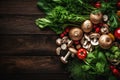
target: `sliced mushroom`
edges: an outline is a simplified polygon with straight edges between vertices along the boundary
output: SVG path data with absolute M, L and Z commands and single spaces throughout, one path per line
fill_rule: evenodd
M 108 15 L 103 15 L 103 21 L 107 22 L 108 20 Z
M 83 49 L 84 47 L 87 51 L 91 51 L 92 46 L 91 43 L 87 43 L 89 44 L 83 45 Z
M 67 44 L 68 47 L 71 47 L 73 45 L 73 41 L 71 40 L 69 40 Z
M 81 38 L 81 43 L 82 45 L 86 45 L 90 40 L 89 36 L 85 34 L 84 35 L 82 39 Z
M 101 28 L 100 30 L 102 34 L 106 34 L 109 33 L 109 28 L 107 24 L 104 24 Z
M 95 46 L 99 44 L 99 42 L 100 34 L 98 33 L 91 33 L 90 36 L 91 41 L 90 41 L 93 46 Z
M 89 35 L 85 34 L 84 35 L 85 39 L 88 41 L 90 41 L 90 39 Z

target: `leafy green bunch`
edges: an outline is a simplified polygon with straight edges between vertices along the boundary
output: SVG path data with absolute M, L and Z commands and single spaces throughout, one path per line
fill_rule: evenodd
M 101 0 L 101 7 L 99 9 L 94 7 L 92 4 L 93 2 L 93 4 L 98 0 L 38 0 L 38 4 L 37 2 L 38 7 L 44 11 L 46 15 L 44 18 L 39 18 L 35 21 L 36 25 L 40 27 L 41 28 L 49 27 L 50 28 L 58 34 L 59 34 L 64 31 L 64 28 L 68 26 L 80 26 L 82 22 L 90 18 L 89 17 L 89 16 L 91 12 L 97 9 L 101 11 L 103 14 L 107 14 L 109 16 L 109 20 L 108 24 L 110 25 L 110 29 L 113 31 L 114 29 L 118 27 L 119 23 L 118 25 L 118 16 L 114 13 L 116 13 L 116 7 L 115 7 L 117 0 L 111 0 L 108 2 L 103 1 L 105 0 Z
M 67 70 L 71 73 L 71 77 L 75 80 L 97 80 L 95 79 L 99 78 L 99 80 L 117 80 L 114 76 L 111 70 L 110 71 L 110 67 L 111 63 L 109 63 L 108 58 L 112 60 L 113 59 L 119 59 L 120 55 L 120 51 L 118 47 L 114 46 L 109 49 L 111 50 L 106 50 L 102 49 L 99 47 L 95 48 L 95 50 L 91 52 L 89 52 L 86 59 L 82 61 L 81 61 L 78 59 L 77 58 L 70 61 L 69 62 L 68 67 L 67 65 Z

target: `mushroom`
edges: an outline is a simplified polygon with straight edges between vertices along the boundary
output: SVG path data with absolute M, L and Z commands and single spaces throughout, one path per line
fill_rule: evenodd
M 91 33 L 90 36 L 91 41 L 90 41 L 93 46 L 95 46 L 99 44 L 99 42 L 100 34 L 98 33 Z
M 99 44 L 103 49 L 107 49 L 111 47 L 112 43 L 112 40 L 110 36 L 106 34 L 104 34 L 100 36 L 99 40 Z
M 81 27 L 84 32 L 88 33 L 92 30 L 93 26 L 91 21 L 89 20 L 85 20 L 87 21 L 84 21 Z
M 84 34 L 84 36 L 81 40 L 81 44 L 84 45 L 85 45 L 90 41 L 90 37 L 86 34 Z
M 107 22 L 108 20 L 108 15 L 103 15 L 103 21 Z
M 60 38 L 59 37 L 56 41 L 57 46 L 58 45 L 61 45 L 62 43 L 62 39 Z
M 67 45 L 65 43 L 61 45 L 61 49 L 64 50 L 68 49 L 67 48 Z
M 92 13 L 90 15 L 90 19 L 93 24 L 99 24 L 102 20 L 103 16 L 101 11 L 92 11 Z
M 66 64 L 67 63 L 68 63 L 67 59 L 70 55 L 78 53 L 77 52 L 77 50 L 73 48 L 69 48 L 69 50 L 65 56 L 63 58 L 63 56 L 60 58 L 62 62 Z
M 76 49 L 82 48 L 81 47 L 81 45 L 79 43 L 77 46 L 76 44 Z
M 73 41 L 77 41 L 81 39 L 83 35 L 83 31 L 79 28 L 77 27 L 73 27 L 75 28 L 71 28 L 69 32 L 69 35 L 70 39 L 75 40 Z
M 104 24 L 101 28 L 100 30 L 102 34 L 106 34 L 109 33 L 109 28 L 107 24 Z
M 84 36 L 81 40 L 82 47 L 89 51 L 94 50 L 90 48 L 92 48 L 91 42 L 90 44 L 91 39 L 90 41 L 90 36 L 86 34 L 84 34 Z
M 61 49 L 61 47 L 57 47 L 59 48 L 56 48 L 56 51 L 57 55 L 60 55 Z
M 62 43 L 67 43 L 68 37 L 66 36 L 65 35 L 62 39 Z
M 83 49 L 84 48 L 89 51 L 94 50 L 90 48 L 92 48 L 92 47 L 91 43 L 87 43 L 86 45 L 83 45 Z
M 72 40 L 68 40 L 67 45 L 67 47 L 71 47 L 73 43 L 73 41 Z

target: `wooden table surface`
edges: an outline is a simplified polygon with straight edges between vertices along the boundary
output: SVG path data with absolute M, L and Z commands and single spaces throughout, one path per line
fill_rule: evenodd
M 56 47 L 55 41 L 58 36 L 52 31 L 49 29 L 44 29 L 42 30 L 37 27 L 34 22 L 37 18 L 44 17 L 45 15 L 42 11 L 38 9 L 36 5 L 37 1 L 38 0 L 0 0 L 0 80 L 68 80 L 68 73 L 66 72 L 65 71 L 62 64 L 59 59 L 59 56 L 56 55 L 55 50 L 57 46 Z

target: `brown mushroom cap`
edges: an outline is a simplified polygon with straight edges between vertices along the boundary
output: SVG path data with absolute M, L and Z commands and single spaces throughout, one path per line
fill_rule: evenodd
M 81 39 L 83 35 L 83 31 L 79 28 L 77 27 L 73 27 L 75 28 L 70 29 L 69 34 L 69 36 L 71 39 L 77 41 L 75 40 L 80 40 Z
M 97 24 L 101 22 L 102 20 L 102 16 L 103 18 L 102 12 L 98 12 L 96 13 L 91 13 L 90 15 L 90 19 L 93 24 Z
M 110 36 L 105 34 L 103 35 L 99 38 L 99 44 L 103 49 L 107 49 L 111 47 L 112 43 L 112 40 Z
M 84 21 L 81 27 L 84 32 L 88 33 L 92 30 L 93 26 L 91 21 L 89 20 L 85 20 L 87 21 Z

